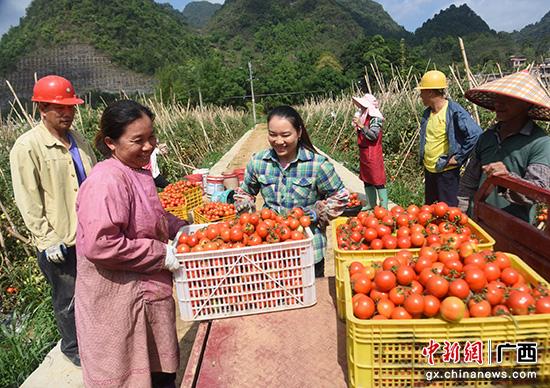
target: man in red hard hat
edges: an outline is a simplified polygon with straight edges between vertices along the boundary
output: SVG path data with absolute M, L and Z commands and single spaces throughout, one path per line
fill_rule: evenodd
M 33 243 L 36 246 L 39 266 L 52 288 L 52 299 L 57 325 L 61 335 L 61 350 L 75 365 L 80 366 L 74 316 L 74 295 L 76 272 L 76 211 L 75 206 L 78 189 L 97 160 L 90 146 L 79 133 L 71 130 L 76 106 L 85 102 L 76 96 L 71 82 L 60 76 L 51 75 L 42 78 L 36 82 L 33 92 L 32 101 L 37 102 L 41 119 L 40 123 L 17 139 L 10 153 L 10 163 L 13 188 L 16 202 L 25 223 L 31 234 Z

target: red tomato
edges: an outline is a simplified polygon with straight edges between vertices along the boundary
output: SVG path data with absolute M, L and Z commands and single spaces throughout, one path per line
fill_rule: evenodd
M 241 227 L 239 226 L 234 226 L 230 229 L 230 233 L 231 239 L 233 242 L 238 242 L 243 240 L 243 231 Z
M 502 270 L 511 266 L 511 263 L 509 258 L 505 253 L 499 252 L 495 252 L 494 254 L 495 258 L 495 262 L 499 267 Z
M 432 263 L 436 261 L 438 257 L 438 253 L 437 252 L 434 248 L 430 247 L 422 247 L 419 252 L 419 257 L 425 257 L 430 259 Z
M 449 288 L 449 282 L 441 276 L 436 275 L 432 277 L 427 281 L 426 286 L 426 290 L 428 293 L 441 299 L 446 296 Z
M 503 303 L 505 295 L 505 285 L 499 282 L 493 281 L 487 285 L 486 289 L 485 296 L 488 302 L 492 305 L 497 305 Z
M 436 217 L 440 217 L 441 218 L 445 216 L 449 208 L 447 204 L 444 202 L 439 202 L 433 205 L 433 213 Z
M 369 297 L 364 295 L 361 297 L 357 298 L 353 305 L 354 314 L 357 318 L 362 319 L 366 319 L 370 318 L 374 314 L 375 308 L 375 302 Z
M 517 282 L 518 282 L 519 278 L 519 273 L 516 269 L 509 267 L 508 268 L 504 268 L 501 273 L 501 280 L 507 285 L 512 285 Z
M 299 231 L 296 230 L 291 232 L 291 239 L 294 240 L 301 240 L 305 239 L 305 234 Z
M 425 295 L 424 298 L 424 305 L 423 314 L 427 317 L 434 317 L 439 312 L 440 306 L 440 300 L 434 296 L 432 295 Z
M 534 307 L 536 308 L 534 298 L 530 294 L 526 292 L 516 291 L 511 291 L 506 303 L 510 310 L 514 315 L 524 315 L 528 314 L 530 309 Z
M 492 310 L 492 314 L 493 316 L 508 315 L 508 316 L 511 315 L 510 311 L 507 306 L 503 305 L 504 304 L 501 304 L 493 306 Z
M 389 299 L 388 298 L 384 298 L 379 300 L 376 307 L 379 314 L 389 319 L 391 315 L 395 306 L 393 302 Z
M 411 247 L 411 238 L 407 236 L 403 236 L 405 237 L 398 237 L 397 240 L 397 247 L 403 249 L 407 249 Z
M 359 272 L 359 273 L 355 275 L 352 287 L 355 293 L 360 293 L 367 294 L 371 291 L 372 283 L 369 277 L 364 273 Z
M 484 271 L 486 278 L 488 282 L 499 279 L 500 275 L 501 277 L 501 272 L 500 268 L 497 263 L 491 262 L 490 262 L 485 265 Z
M 397 269 L 400 265 L 400 263 L 398 259 L 394 256 L 390 257 L 388 257 L 383 261 L 382 266 L 383 270 L 390 270 Z
M 465 276 L 464 278 L 472 290 L 476 292 L 480 292 L 485 286 L 487 282 L 484 272 L 480 269 L 473 268 L 465 272 Z
M 482 300 L 478 302 L 474 302 L 469 308 L 469 312 L 471 317 L 487 317 L 491 315 L 491 306 L 489 302 L 485 300 Z
M 309 227 L 311 224 L 311 218 L 308 216 L 303 216 L 299 218 L 300 225 L 301 224 L 305 229 L 305 227 Z
M 382 240 L 384 248 L 385 249 L 396 249 L 397 247 L 397 239 L 396 237 L 389 234 L 387 234 L 382 237 Z
M 463 279 L 457 279 L 452 281 L 451 281 L 449 285 L 449 290 L 448 292 L 449 296 L 453 296 L 457 297 L 461 299 L 464 299 L 468 297 L 470 293 L 470 288 L 467 282 Z
M 406 309 L 404 307 L 398 306 L 399 307 L 395 307 L 391 315 L 391 319 L 412 319 L 412 315 L 408 313 Z
M 424 235 L 420 232 L 413 232 L 410 237 L 410 240 L 413 247 L 419 247 L 423 246 L 426 240 L 425 239 Z
M 366 241 L 370 242 L 377 238 L 378 237 L 377 230 L 371 227 L 367 227 L 363 233 L 363 237 Z
M 395 287 L 390 290 L 389 295 L 389 299 L 396 305 L 400 305 L 404 302 L 406 294 L 404 289 L 400 287 Z
M 397 282 L 401 285 L 407 286 L 408 285 L 414 280 L 416 276 L 414 271 L 412 267 L 406 266 L 402 266 L 398 267 L 396 272 Z
M 382 270 L 375 275 L 375 279 L 374 279 L 377 289 L 384 292 L 390 291 L 396 284 L 396 278 L 394 274 L 390 271 L 386 270 Z
M 382 241 L 382 240 L 377 238 L 377 239 L 372 240 L 370 244 L 370 248 L 374 250 L 379 250 L 383 249 L 384 245 Z
M 537 314 L 549 314 L 550 312 L 550 296 L 544 296 L 546 297 L 542 297 L 536 301 L 536 308 L 535 310 Z
M 349 267 L 349 271 L 350 275 L 363 271 L 365 267 L 364 266 L 362 263 L 355 261 L 351 263 Z
M 187 253 L 191 251 L 191 248 L 186 244 L 179 244 L 177 247 L 177 253 Z
M 424 298 L 422 295 L 416 294 L 410 294 L 410 295 L 406 297 L 403 306 L 407 311 L 408 312 L 413 315 L 416 314 L 422 313 L 424 309 Z

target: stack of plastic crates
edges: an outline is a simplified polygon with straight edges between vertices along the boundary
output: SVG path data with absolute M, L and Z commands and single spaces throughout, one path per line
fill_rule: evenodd
M 396 320 L 364 320 L 356 318 L 353 313 L 352 294 L 348 265 L 344 266 L 347 274 L 344 278 L 346 318 L 346 336 L 349 386 L 354 387 L 484 387 L 500 386 L 490 377 L 462 380 L 453 379 L 453 375 L 443 381 L 428 381 L 428 377 L 438 370 L 441 378 L 445 372 L 450 373 L 454 370 L 469 371 L 493 372 L 505 368 L 510 374 L 512 370 L 525 373 L 502 383 L 509 385 L 530 371 L 536 371 L 537 377 L 536 386 L 550 387 L 550 314 L 540 314 L 506 317 L 467 318 L 453 324 L 437 318 Z M 496 346 L 507 343 L 514 345 L 521 343 L 537 343 L 537 361 L 531 364 L 516 364 L 516 350 L 507 350 L 501 363 L 496 363 Z M 545 281 L 517 256 L 508 253 L 513 267 L 519 270 L 524 275 L 526 282 L 533 284 Z M 475 362 L 464 362 L 465 345 L 481 340 L 482 352 L 482 365 Z M 445 341 L 458 344 L 460 359 L 458 363 L 441 361 Z M 427 353 L 423 354 L 423 348 L 433 346 L 436 342 L 439 346 L 434 356 L 434 366 L 428 363 Z M 364 264 L 377 260 L 371 258 L 356 260 Z
M 287 241 L 279 243 L 229 249 L 181 254 L 177 254 L 182 267 L 174 274 L 182 320 L 202 320 L 229 317 L 307 307 L 316 303 L 313 245 L 313 237 L 310 230 L 306 228 L 307 236 L 306 240 Z M 195 224 L 184 227 L 180 233 L 191 233 L 205 226 Z

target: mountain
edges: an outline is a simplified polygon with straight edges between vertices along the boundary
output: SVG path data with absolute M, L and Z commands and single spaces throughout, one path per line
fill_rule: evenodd
M 386 38 L 390 37 L 394 38 L 409 37 L 409 33 L 394 21 L 381 5 L 371 0 L 226 0 L 222 8 L 216 12 L 206 27 L 206 31 L 219 39 L 224 36 L 227 46 L 236 48 L 247 47 L 268 52 L 274 48 L 274 42 L 278 49 L 287 50 L 291 48 L 317 48 L 338 53 L 350 41 L 364 35 L 379 34 Z
M 195 1 L 187 4 L 182 12 L 188 24 L 193 27 L 199 29 L 205 26 L 212 17 L 215 12 L 223 6 L 221 4 L 217 4 L 211 3 L 207 1 Z
M 184 21 L 184 16 L 167 4 L 160 5 L 151 0 L 126 0 L 122 1 L 94 0 L 73 1 L 69 0 L 34 0 L 27 9 L 26 15 L 22 18 L 19 26 L 11 28 L 0 40 L 0 75 L 14 69 L 18 59 L 38 48 L 56 47 L 71 43 L 85 43 L 109 55 L 112 60 L 120 65 L 139 72 L 151 74 L 165 64 L 192 57 L 204 55 L 204 42 Z
M 423 23 L 422 26 L 415 31 L 415 37 L 418 41 L 423 42 L 427 41 L 433 38 L 444 38 L 448 36 L 456 37 L 474 34 L 490 33 L 491 30 L 485 21 L 480 17 L 470 8 L 465 4 L 458 7 L 452 4 L 449 8 L 442 10 L 432 18 Z
M 550 11 L 545 14 L 539 22 L 527 26 L 515 34 L 515 36 L 518 42 L 523 45 L 530 45 L 534 46 L 535 51 L 545 53 L 546 56 L 550 50 Z

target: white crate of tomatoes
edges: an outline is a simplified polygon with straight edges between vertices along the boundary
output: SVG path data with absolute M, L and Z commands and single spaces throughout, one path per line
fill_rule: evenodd
M 308 227 L 311 220 L 303 218 L 302 209 L 295 209 L 285 218 L 268 209 L 255 213 L 246 213 L 234 220 L 212 224 L 190 225 L 182 228 L 174 243 L 177 247 L 179 260 L 182 266 L 174 275 L 182 320 L 204 320 L 291 309 L 310 306 L 316 303 L 313 245 L 313 235 Z

